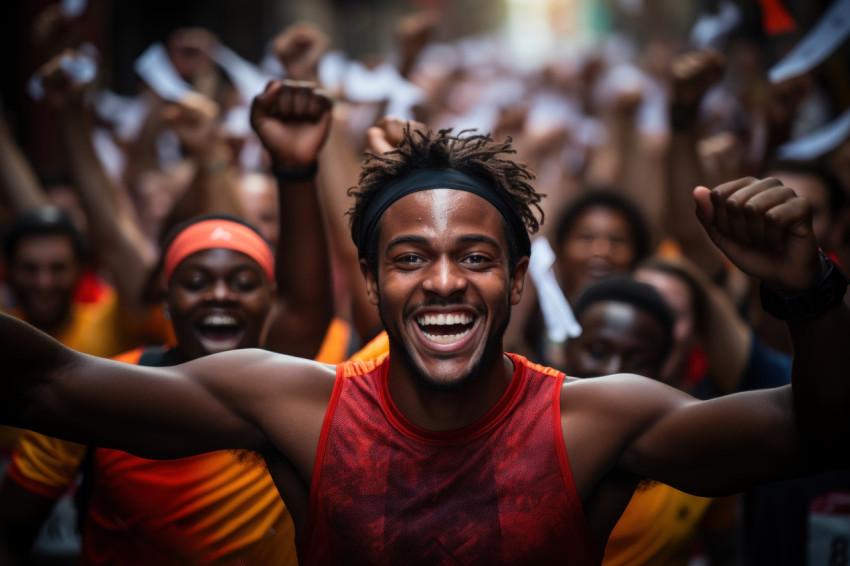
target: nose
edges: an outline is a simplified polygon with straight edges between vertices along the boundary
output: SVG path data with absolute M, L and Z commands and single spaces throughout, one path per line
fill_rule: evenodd
M 604 238 L 600 237 L 594 239 L 592 247 L 592 251 L 593 255 L 603 257 L 607 257 L 611 256 L 612 252 L 612 243 L 608 238 Z
M 460 267 L 449 258 L 443 257 L 433 263 L 428 270 L 423 285 L 423 289 L 439 296 L 447 297 L 465 290 L 467 282 Z
M 221 302 L 232 300 L 233 296 L 231 289 L 224 279 L 216 279 L 213 283 L 210 288 L 209 298 L 216 301 Z
M 41 268 L 37 270 L 34 279 L 34 284 L 37 289 L 42 290 L 47 290 L 54 286 L 55 280 L 53 274 L 49 268 Z

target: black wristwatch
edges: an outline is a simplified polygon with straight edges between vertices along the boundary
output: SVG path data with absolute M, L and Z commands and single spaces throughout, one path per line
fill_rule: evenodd
M 789 297 L 780 296 L 762 284 L 760 288 L 761 305 L 766 312 L 779 319 L 787 322 L 796 323 L 807 322 L 819 316 L 842 301 L 850 279 L 834 261 L 821 251 L 820 256 L 822 266 L 826 268 L 826 272 L 815 286 Z

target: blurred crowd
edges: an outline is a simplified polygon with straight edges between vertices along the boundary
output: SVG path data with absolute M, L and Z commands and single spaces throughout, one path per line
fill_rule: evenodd
M 274 249 L 282 248 L 279 191 L 271 160 L 252 123 L 252 101 L 274 79 L 314 83 L 333 103 L 331 130 L 317 158 L 316 184 L 330 257 L 326 272 L 295 262 L 277 269 L 304 286 L 328 286 L 327 311 L 314 315 L 326 328 L 320 351 L 287 352 L 337 363 L 364 349 L 381 352 L 381 321 L 369 302 L 345 213 L 351 204 L 347 189 L 357 185 L 363 152 L 384 153 L 418 129 L 472 130 L 512 142 L 519 160 L 532 166 L 545 220 L 535 241 L 529 274 L 534 285 L 513 312 L 504 348 L 579 377 L 628 372 L 642 374 L 702 398 L 790 383 L 790 343 L 785 326 L 762 311 L 754 284 L 713 247 L 695 218 L 692 188 L 717 186 L 744 176 L 774 177 L 810 201 L 818 245 L 841 265 L 850 266 L 850 92 L 847 52 L 849 2 L 834 0 L 811 29 L 802 29 L 780 2 L 761 2 L 763 28 L 758 38 L 743 28 L 740 4 L 721 0 L 682 33 L 612 33 L 592 46 L 564 40 L 539 65 L 520 60 L 500 33 L 437 42 L 444 19 L 439 11 L 415 12 L 396 21 L 394 50 L 381 60 L 357 61 L 335 47 L 334 38 L 312 22 L 291 23 L 269 40 L 262 61 L 247 61 L 205 28 L 181 28 L 148 47 L 134 63 L 139 91 L 133 96 L 115 94 L 103 80 L 101 53 L 74 31 L 86 2 L 59 2 L 40 13 L 31 36 L 41 49 L 52 54 L 28 82 L 27 93 L 41 105 L 69 165 L 63 175 L 43 175 L 18 143 L 27 124 L 0 113 L 0 224 L 4 243 L 0 272 L 0 310 L 22 318 L 74 349 L 106 358 L 145 344 L 177 344 L 177 324 L 162 307 L 161 249 L 173 228 L 200 215 L 227 213 L 253 225 Z M 845 564 L 850 556 L 850 472 L 833 473 L 771 485 L 732 498 L 700 499 L 654 483 L 639 490 L 608 544 L 605 564 Z M 76 559 L 80 545 L 72 494 L 77 484 L 41 493 L 45 510 L 28 514 L 0 489 L 0 538 L 24 564 Z M 662 328 L 657 335 L 645 327 L 607 328 L 592 306 L 599 301 L 618 301 L 649 313 Z M 18 431 L 3 430 L 0 441 L 4 469 L 21 448 Z M 622 278 L 651 285 L 659 297 L 632 292 Z M 219 339 L 237 330 L 219 322 Z M 18 473 L 4 481 L 28 486 Z M 327 272 L 329 281 L 303 280 Z

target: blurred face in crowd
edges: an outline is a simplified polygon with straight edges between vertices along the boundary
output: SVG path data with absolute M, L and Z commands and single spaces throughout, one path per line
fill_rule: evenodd
M 69 213 L 73 221 L 74 225 L 85 241 L 88 236 L 88 220 L 77 192 L 73 186 L 62 184 L 56 184 L 45 187 L 45 193 L 49 202 L 56 207 Z
M 672 274 L 647 268 L 640 268 L 633 274 L 636 280 L 654 286 L 674 313 L 675 317 L 673 332 L 673 347 L 659 377 L 660 380 L 674 386 L 679 386 L 684 378 L 690 353 L 696 343 L 697 338 L 695 301 L 690 288 L 684 280 Z
M 214 69 L 214 63 L 210 56 L 217 42 L 216 37 L 206 29 L 194 27 L 176 29 L 167 40 L 167 51 L 177 73 L 186 81 L 191 82 L 197 77 Z
M 593 206 L 585 211 L 575 222 L 558 249 L 558 266 L 562 279 L 562 284 L 569 300 L 574 300 L 580 292 L 588 286 L 610 276 L 629 273 L 635 261 L 635 247 L 630 225 L 620 212 L 603 206 Z
M 68 236 L 59 234 L 25 236 L 19 240 L 8 265 L 8 282 L 27 320 L 36 327 L 50 334 L 57 334 L 69 322 L 74 291 L 81 271 L 80 263 L 74 252 L 72 241 Z
M 569 339 L 565 346 L 566 374 L 578 377 L 594 377 L 618 373 L 633 373 L 657 379 L 665 360 L 663 349 L 664 328 L 661 322 L 646 311 L 631 304 L 617 301 L 600 301 L 588 307 L 582 314 L 579 321 L 582 327 L 582 335 Z
M 246 254 L 229 249 L 216 248 L 197 252 L 184 259 L 177 267 L 172 275 L 167 287 L 167 306 L 178 343 L 178 349 L 184 359 L 189 360 L 219 352 L 242 348 L 258 347 L 265 322 L 272 305 L 273 286 L 258 263 Z
M 279 232 L 279 217 L 278 198 L 276 188 L 276 182 L 271 176 L 255 173 L 243 175 L 239 184 L 239 197 L 243 212 L 244 219 L 258 230 L 273 248 L 277 248 Z

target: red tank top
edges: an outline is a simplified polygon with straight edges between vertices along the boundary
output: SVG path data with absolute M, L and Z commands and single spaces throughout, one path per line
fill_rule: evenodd
M 602 555 L 592 538 L 572 478 L 562 434 L 559 401 L 564 374 L 528 362 L 520 356 L 510 355 L 516 369 L 507 391 L 489 413 L 473 425 L 456 431 L 438 432 L 424 430 L 410 423 L 394 405 L 387 390 L 387 359 L 382 364 L 351 362 L 338 366 L 337 379 L 322 432 L 312 480 L 310 509 L 306 523 L 295 544 L 302 564 L 427 565 L 466 564 L 509 565 L 600 564 Z

